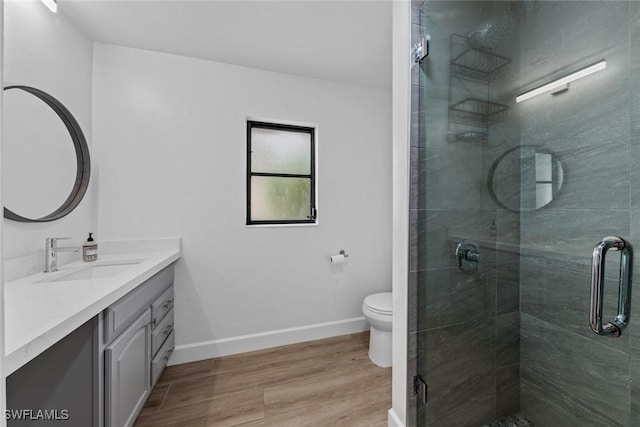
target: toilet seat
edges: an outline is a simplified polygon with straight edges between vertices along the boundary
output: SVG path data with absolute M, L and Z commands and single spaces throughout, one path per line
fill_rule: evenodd
M 382 293 L 373 294 L 368 296 L 364 299 L 363 306 L 368 310 L 374 313 L 381 315 L 386 315 L 391 316 L 393 311 L 392 310 L 392 292 L 386 292 Z

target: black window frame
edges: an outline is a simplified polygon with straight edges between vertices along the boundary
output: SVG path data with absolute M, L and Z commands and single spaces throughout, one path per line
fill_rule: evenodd
M 294 125 L 251 120 L 247 120 L 247 154 L 246 187 L 246 225 L 277 225 L 300 224 L 317 224 L 316 192 L 316 178 L 315 127 Z M 251 220 L 251 179 L 255 176 L 262 176 L 292 178 L 310 178 L 309 214 L 306 220 Z M 274 173 L 256 172 L 252 172 L 252 152 L 251 137 L 253 128 L 270 129 L 275 130 L 306 133 L 310 135 L 310 174 L 305 174 Z

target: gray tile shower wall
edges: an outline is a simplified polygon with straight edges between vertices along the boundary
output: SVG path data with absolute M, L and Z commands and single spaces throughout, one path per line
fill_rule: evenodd
M 640 89 L 640 51 L 640 4 L 637 2 L 630 2 L 629 21 L 630 44 L 629 48 L 630 60 L 630 82 L 629 86 L 631 101 L 631 157 L 631 208 L 635 211 L 640 210 L 640 173 L 640 167 L 638 167 L 640 159 Z M 636 234 L 640 238 L 640 227 Z M 640 241 L 636 240 L 638 246 L 640 246 Z
M 640 358 L 631 356 L 630 361 L 630 410 L 629 425 L 632 426 L 640 425 Z M 638 355 L 637 351 L 634 355 Z
M 582 342 L 584 346 L 592 345 L 588 341 L 595 344 L 607 346 L 628 353 L 631 335 L 627 333 L 616 339 L 605 339 L 593 333 L 588 327 L 589 289 L 591 277 L 588 272 L 578 272 L 557 267 L 544 262 L 540 262 L 524 258 L 521 265 L 521 312 L 538 319 L 549 323 L 580 336 L 587 341 Z M 617 278 L 607 280 L 607 291 L 604 309 L 605 313 L 615 313 L 617 309 Z M 610 258 L 611 263 L 619 262 L 615 257 Z M 616 271 L 617 265 L 611 265 L 611 270 Z
M 547 208 L 520 214 L 521 260 L 520 269 L 521 349 L 520 353 L 521 411 L 536 425 L 631 426 L 630 383 L 630 349 L 637 338 L 633 323 L 618 339 L 596 336 L 588 328 L 590 270 L 593 247 L 606 235 L 617 235 L 632 241 L 631 213 L 633 156 L 632 142 L 630 72 L 629 15 L 632 4 L 627 2 L 546 2 L 536 4 L 521 20 L 521 29 L 529 36 L 522 39 L 521 56 L 522 84 L 529 75 L 551 80 L 603 58 L 607 60 L 607 72 L 594 74 L 590 79 L 573 83 L 565 96 L 539 96 L 518 105 L 522 144 L 540 145 L 557 154 L 563 163 L 564 177 L 561 193 Z M 608 259 L 605 304 L 605 316 L 615 316 L 617 301 L 617 254 Z
M 484 272 L 464 272 L 456 268 L 442 268 L 418 271 L 418 288 L 426 291 L 426 297 L 420 299 L 418 309 L 422 314 L 419 318 L 418 330 L 434 329 L 465 322 L 474 321 L 494 317 L 496 311 L 495 304 L 496 286 L 495 269 L 491 268 Z
M 630 196 L 630 241 L 635 244 L 635 248 L 640 248 L 640 169 L 640 120 L 640 3 L 632 1 L 629 5 L 629 27 L 630 81 L 631 123 L 630 176 L 631 187 Z M 630 371 L 629 379 L 630 385 L 630 415 L 629 426 L 640 425 L 640 297 L 640 292 L 635 291 L 635 301 L 632 297 L 632 313 L 630 331 Z M 640 278 L 637 274 L 633 284 L 637 290 L 640 285 Z
M 522 314 L 521 351 L 521 409 L 537 425 L 558 425 L 629 426 L 628 354 L 608 346 L 592 342 L 561 327 L 526 314 Z M 554 418 L 545 418 L 555 413 Z
M 413 65 L 411 72 L 411 101 L 410 156 L 410 188 L 409 251 L 408 316 L 408 352 L 407 359 L 408 374 L 407 425 L 412 426 L 417 426 L 423 423 L 426 416 L 426 407 L 418 400 L 413 388 L 413 377 L 423 373 L 418 364 L 418 356 L 420 352 L 417 328 L 419 313 L 418 275 L 416 271 L 418 263 L 418 244 L 421 238 L 417 228 L 418 220 L 418 213 L 417 209 L 420 202 L 420 171 L 418 166 L 420 162 L 419 149 L 420 137 L 424 132 L 425 123 L 420 118 L 420 106 L 419 66 Z M 412 0 L 411 25 L 411 41 L 414 46 L 421 36 L 426 33 L 426 29 L 419 24 L 423 21 L 423 7 L 424 0 Z
M 452 325 L 420 332 L 423 336 L 420 341 L 423 346 L 419 351 L 425 365 L 429 367 L 427 371 L 430 398 L 426 408 L 426 418 L 421 425 L 434 426 L 457 426 L 480 425 L 481 420 L 493 419 L 495 415 L 496 396 L 495 379 L 495 320 L 485 319 Z
M 499 2 L 467 2 L 454 14 L 448 14 L 451 1 L 426 2 L 432 18 L 421 9 L 420 20 L 413 19 L 414 42 L 429 29 L 432 57 L 422 64 L 413 66 L 412 105 L 410 237 L 410 312 L 416 315 L 409 322 L 410 342 L 418 345 L 417 352 L 410 352 L 410 363 L 429 383 L 429 400 L 426 406 L 410 399 L 409 415 L 417 415 L 408 425 L 443 427 L 482 425 L 503 416 L 516 413 L 519 406 L 519 312 L 518 254 L 519 218 L 516 214 L 499 212 L 487 189 L 486 178 L 493 161 L 502 151 L 481 142 L 450 142 L 447 134 L 452 130 L 447 116 L 451 98 L 465 95 L 486 96 L 477 83 L 456 82 L 449 92 L 450 37 L 452 33 L 463 33 L 481 25 L 481 20 L 495 8 L 504 8 Z M 482 259 L 476 271 L 460 271 L 454 251 L 456 244 L 464 239 L 478 240 Z M 505 132 L 489 135 L 488 143 L 503 146 L 517 145 L 517 139 L 504 137 Z M 503 129 L 512 132 L 513 126 Z
M 496 419 L 516 414 L 520 411 L 520 367 L 519 362 L 511 365 L 496 369 Z
M 597 336 L 589 330 L 588 319 L 591 255 L 594 245 L 606 235 L 620 235 L 640 249 L 640 1 L 482 2 L 415 2 L 414 34 L 432 34 L 432 55 L 426 64 L 413 67 L 412 137 L 411 141 L 410 298 L 415 318 L 410 320 L 410 341 L 419 347 L 410 354 L 410 364 L 429 381 L 430 399 L 426 407 L 412 401 L 417 426 L 478 426 L 519 411 L 537 426 L 640 426 L 640 292 L 633 292 L 631 323 L 618 340 Z M 477 87 L 464 83 L 449 88 L 449 42 L 451 33 L 465 34 L 508 14 L 515 30 L 499 52 L 513 59 L 504 79 L 491 84 L 488 96 L 511 107 L 504 122 L 491 126 L 487 143 L 480 145 L 447 141 L 449 104 L 466 90 L 475 94 Z M 487 189 L 487 175 L 497 157 L 512 147 L 531 144 L 546 148 L 560 158 L 565 173 L 561 191 L 551 204 L 539 210 L 513 212 L 497 207 Z M 544 95 L 516 105 L 512 95 L 559 77 L 605 57 L 608 69 L 572 84 L 566 95 Z M 460 272 L 452 248 L 463 238 L 479 240 L 484 257 L 477 272 Z M 617 253 L 608 256 L 605 315 L 614 317 L 617 303 Z M 510 194 L 523 196 L 519 168 L 503 169 L 498 184 Z M 634 287 L 640 286 L 640 275 L 635 274 Z

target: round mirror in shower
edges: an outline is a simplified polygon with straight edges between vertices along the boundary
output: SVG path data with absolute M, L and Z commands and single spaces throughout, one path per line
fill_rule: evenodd
M 534 145 L 523 145 L 508 150 L 496 159 L 489 172 L 487 180 L 487 185 L 490 195 L 499 206 L 510 211 L 517 212 L 539 209 L 552 203 L 558 196 L 562 188 L 564 176 L 562 163 L 557 155 L 540 146 Z
M 4 90 L 3 105 L 3 152 L 2 161 L 4 213 L 5 218 L 21 222 L 45 222 L 57 220 L 69 214 L 80 202 L 87 191 L 90 174 L 90 157 L 85 137 L 77 121 L 65 106 L 50 94 L 29 86 L 6 86 Z

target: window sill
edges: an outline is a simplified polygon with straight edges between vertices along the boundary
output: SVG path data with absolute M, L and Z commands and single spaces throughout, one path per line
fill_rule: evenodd
M 275 228 L 298 227 L 316 227 L 320 224 L 316 221 L 315 223 L 303 223 L 281 224 L 245 224 L 245 228 L 270 228 L 275 227 Z

